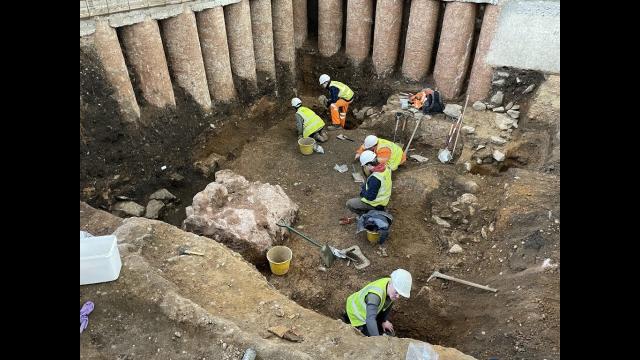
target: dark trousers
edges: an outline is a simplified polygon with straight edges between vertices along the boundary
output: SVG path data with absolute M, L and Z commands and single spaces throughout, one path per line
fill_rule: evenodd
M 378 329 L 379 334 L 382 335 L 384 332 L 381 324 L 385 321 L 382 317 L 382 312 L 376 317 L 376 321 Z M 354 327 L 357 329 L 366 336 L 371 336 L 368 332 L 366 324 L 360 326 Z M 342 321 L 350 325 L 350 321 L 346 312 L 342 314 Z

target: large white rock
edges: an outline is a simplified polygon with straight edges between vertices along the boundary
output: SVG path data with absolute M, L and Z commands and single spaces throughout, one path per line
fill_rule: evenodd
M 230 248 L 240 253 L 249 261 L 253 263 L 264 262 L 266 250 L 282 239 L 287 231 L 276 225 L 279 220 L 291 225 L 295 218 L 299 207 L 286 195 L 280 186 L 248 181 L 242 176 L 236 174 L 229 170 L 221 170 L 216 173 L 216 181 L 207 185 L 205 189 L 194 196 L 192 205 L 186 208 L 187 217 L 183 222 L 183 229 L 197 234 L 206 236 L 225 244 Z

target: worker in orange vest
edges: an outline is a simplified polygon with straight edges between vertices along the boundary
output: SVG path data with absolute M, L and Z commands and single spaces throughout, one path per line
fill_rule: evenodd
M 409 98 L 409 102 L 417 109 L 421 109 L 423 105 L 426 100 L 428 95 L 433 94 L 433 90 L 429 88 L 424 88 L 419 92 Z

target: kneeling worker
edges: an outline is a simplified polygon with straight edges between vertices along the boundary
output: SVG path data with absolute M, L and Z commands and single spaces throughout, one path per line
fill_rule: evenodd
M 322 143 L 328 141 L 328 135 L 324 129 L 325 125 L 324 121 L 314 112 L 309 108 L 302 106 L 302 101 L 298 98 L 293 98 L 291 102 L 292 107 L 297 110 L 295 116 L 296 122 L 296 126 L 299 139 L 303 137 L 312 137 L 317 141 Z
M 375 153 L 369 150 L 365 150 L 359 157 L 361 165 L 371 174 L 367 177 L 366 182 L 361 186 L 360 197 L 353 198 L 347 201 L 346 206 L 349 210 L 359 215 L 361 215 L 371 210 L 380 210 L 384 211 L 390 199 L 392 189 L 391 170 L 385 164 L 381 164 L 377 161 Z
M 395 333 L 392 323 L 388 319 L 389 314 L 394 301 L 402 297 L 409 298 L 412 284 L 412 277 L 410 273 L 403 269 L 397 269 L 391 273 L 390 277 L 381 278 L 368 284 L 360 290 L 352 294 L 347 298 L 346 305 L 346 316 L 344 320 L 348 320 L 351 325 L 355 327 L 367 336 L 379 336 L 384 331 Z
M 404 164 L 406 161 L 406 155 L 400 146 L 393 142 L 373 135 L 369 135 L 364 139 L 364 144 L 359 147 L 356 152 L 355 159 L 358 159 L 363 151 L 370 150 L 376 153 L 377 158 L 380 163 L 385 164 L 393 171 L 397 170 L 398 166 Z

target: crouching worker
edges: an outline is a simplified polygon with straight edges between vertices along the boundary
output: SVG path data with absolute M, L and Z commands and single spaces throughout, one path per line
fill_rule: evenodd
M 410 273 L 403 269 L 397 269 L 391 273 L 390 277 L 381 278 L 366 285 L 365 287 L 349 296 L 346 301 L 346 314 L 343 314 L 343 320 L 359 330 L 366 336 L 378 336 L 385 332 L 395 333 L 392 323 L 388 319 L 394 301 L 399 299 L 399 297 L 409 298 L 412 284 L 412 277 Z
M 328 90 L 330 96 L 326 102 L 331 114 L 332 125 L 329 126 L 329 130 L 335 130 L 341 127 L 345 128 L 348 109 L 353 100 L 354 92 L 346 85 L 337 81 L 331 81 L 330 77 L 326 74 L 322 74 L 319 79 L 320 86 Z
M 426 88 L 414 95 L 409 98 L 409 102 L 417 109 L 421 109 L 424 114 L 433 114 L 442 113 L 445 107 L 440 94 L 436 89 L 435 91 L 429 88 Z
M 315 139 L 316 141 L 324 143 L 328 140 L 328 135 L 325 129 L 324 130 L 325 125 L 324 121 L 314 112 L 309 108 L 302 106 L 302 101 L 298 98 L 294 98 L 290 101 L 292 106 L 296 111 L 295 117 L 296 121 L 296 126 L 298 135 L 298 139 L 302 138 L 311 137 Z
M 427 99 L 428 95 L 429 95 L 433 94 L 433 90 L 429 88 L 424 88 L 419 92 L 409 98 L 409 101 L 415 109 L 422 109 L 424 103 Z
M 365 183 L 361 186 L 360 197 L 353 198 L 347 201 L 346 206 L 349 210 L 360 216 L 370 210 L 380 210 L 384 211 L 390 199 L 392 189 L 391 170 L 384 164 L 379 163 L 375 154 L 369 150 L 365 150 L 359 157 L 361 165 L 366 171 L 371 172 Z
M 378 210 L 371 210 L 358 217 L 356 234 L 366 230 L 379 233 L 380 235 L 378 242 L 378 244 L 382 246 L 388 237 L 393 219 L 393 216 L 387 212 Z
M 364 139 L 364 144 L 359 147 L 356 151 L 355 160 L 359 158 L 363 151 L 370 150 L 376 153 L 377 158 L 380 163 L 387 164 L 391 171 L 397 170 L 398 166 L 404 164 L 406 161 L 406 155 L 400 146 L 393 142 L 373 135 L 369 135 Z

